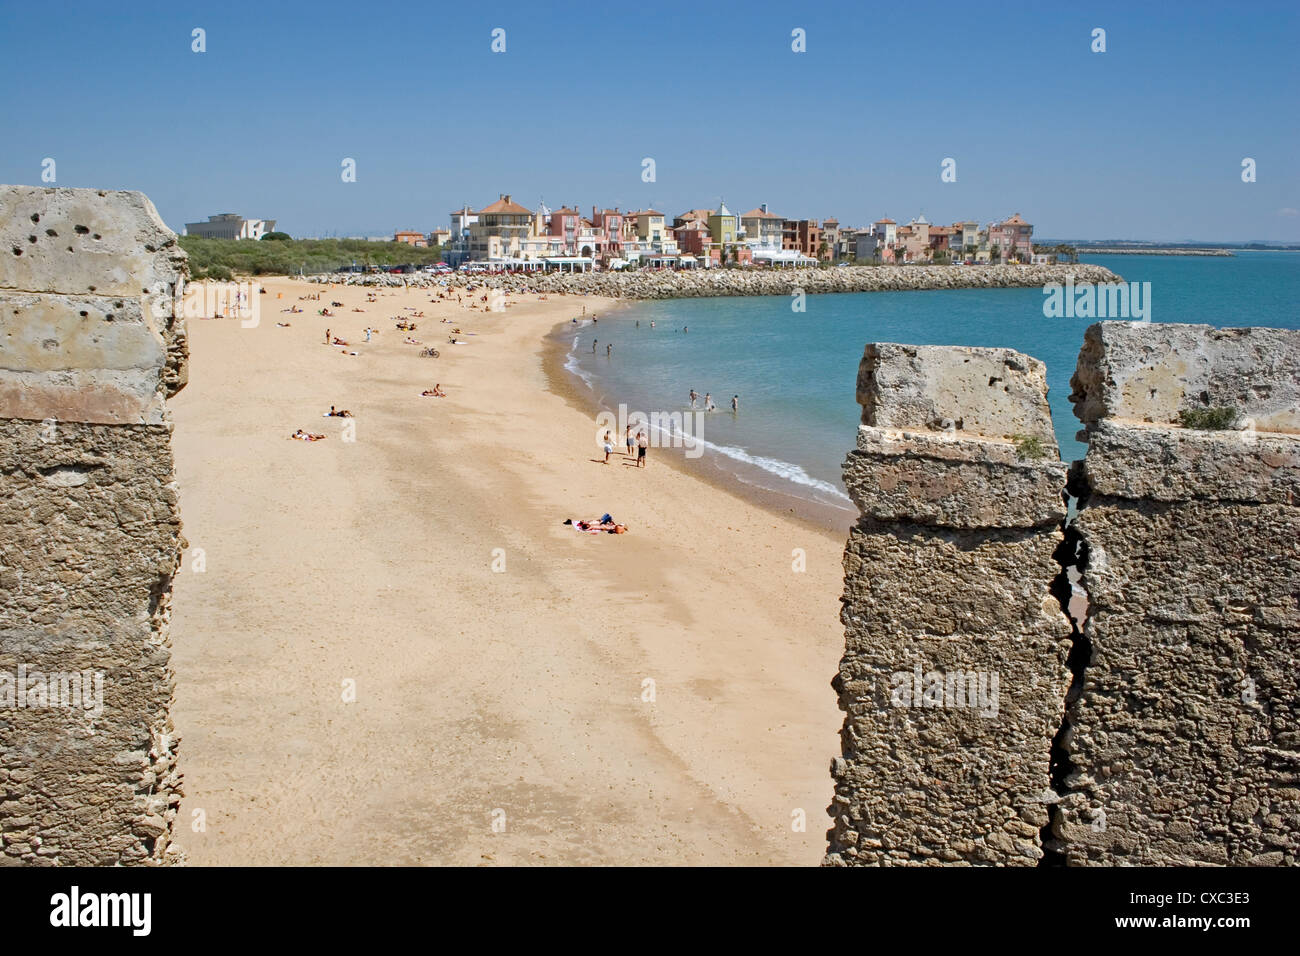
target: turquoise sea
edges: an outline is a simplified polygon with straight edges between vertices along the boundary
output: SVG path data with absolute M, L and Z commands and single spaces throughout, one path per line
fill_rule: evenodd
M 840 480 L 840 465 L 853 445 L 861 411 L 855 400 L 856 371 L 866 342 L 1011 347 L 1038 358 L 1047 364 L 1050 402 L 1063 460 L 1082 458 L 1086 447 L 1075 439 L 1079 425 L 1067 400 L 1069 383 L 1089 318 L 1045 318 L 1041 288 L 808 295 L 804 312 L 794 312 L 787 297 L 683 299 L 640 304 L 602 319 L 593 327 L 589 321 L 564 329 L 568 368 L 601 407 L 616 409 L 619 403 L 648 414 L 688 409 L 688 392 L 710 393 L 719 410 L 703 416 L 704 467 L 718 470 L 723 478 L 810 502 L 819 510 L 853 511 Z M 1106 266 L 1128 281 L 1151 282 L 1151 321 L 1300 328 L 1300 253 L 1242 252 L 1232 257 L 1096 256 L 1082 259 Z M 740 395 L 739 415 L 729 411 L 733 394 Z

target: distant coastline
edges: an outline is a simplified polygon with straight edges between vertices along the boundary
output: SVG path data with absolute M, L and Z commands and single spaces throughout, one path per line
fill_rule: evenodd
M 1145 247 L 1141 248 L 1127 247 L 1082 247 L 1077 250 L 1081 256 L 1090 255 L 1141 255 L 1231 257 L 1236 254 L 1232 250 L 1217 248 Z

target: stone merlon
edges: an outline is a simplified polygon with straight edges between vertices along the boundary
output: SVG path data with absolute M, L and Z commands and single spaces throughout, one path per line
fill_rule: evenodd
M 846 486 L 862 512 L 845 545 L 844 652 L 834 683 L 844 715 L 841 756 L 831 765 L 835 786 L 828 865 L 1036 864 L 1045 857 L 1041 830 L 1050 822 L 1050 757 L 1070 680 L 1067 659 L 1071 627 L 1051 589 L 1060 569 L 1052 556 L 1061 543 L 1065 473 L 1052 432 L 1042 363 L 1012 350 L 872 344 L 866 347 L 857 383 L 864 419 L 844 470 Z
M 0 863 L 97 866 L 164 863 L 177 859 L 170 838 L 182 790 L 170 710 L 173 688 L 168 631 L 171 587 L 183 545 L 165 399 L 185 384 L 186 338 L 175 308 L 187 260 L 147 197 L 139 193 L 0 185 L 0 546 Z
M 1300 644 L 1300 512 L 1296 499 L 1300 461 L 1300 332 L 1265 328 L 1216 329 L 1202 325 L 1103 323 L 1088 329 L 1073 382 L 1076 413 L 1086 426 L 1088 454 L 1071 479 L 1082 504 L 1073 527 L 1089 606 L 1082 636 L 1088 653 L 1061 739 L 1063 776 L 1051 832 L 1069 865 L 1295 865 L 1300 859 L 1300 674 L 1295 663 Z M 1184 412 L 1226 412 L 1199 418 Z

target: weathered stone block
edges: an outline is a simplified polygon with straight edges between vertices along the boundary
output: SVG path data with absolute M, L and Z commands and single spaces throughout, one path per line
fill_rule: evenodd
M 859 426 L 857 451 L 851 452 L 844 464 L 845 484 L 862 515 L 883 521 L 903 521 L 956 528 L 1028 528 L 1061 521 L 1066 515 L 1063 493 L 1068 468 L 1056 458 L 1055 444 L 1044 450 L 1044 460 L 1024 460 L 1011 442 L 949 436 L 939 433 L 918 433 Z
M 1089 326 L 1071 384 L 1076 416 L 1087 426 L 1108 418 L 1118 422 L 1177 423 L 1180 411 L 1211 407 L 1231 407 L 1252 420 L 1256 432 L 1300 433 L 1300 331 L 1263 328 L 1217 329 L 1209 325 L 1136 323 L 1108 321 Z
M 141 299 L 0 292 L 0 417 L 130 424 L 160 424 L 163 420 L 163 374 L 167 364 L 166 345 L 160 331 L 141 310 Z
M 1088 453 L 1082 464 L 1087 490 L 1095 494 L 1135 500 L 1172 501 L 1199 499 L 1219 499 L 1228 501 L 1300 503 L 1300 436 L 1244 431 L 1202 431 L 1179 428 L 1125 425 L 1102 419 L 1088 431 Z
M 1010 440 L 1013 435 L 1032 437 L 1056 445 L 1047 399 L 1046 370 L 1042 362 L 1009 349 L 901 345 L 889 343 L 867 344 L 858 374 L 857 395 L 863 410 L 862 424 L 879 428 L 938 432 L 953 431 L 977 438 Z
M 151 293 L 156 282 L 174 288 L 186 269 L 186 256 L 146 195 L 138 192 L 19 186 L 2 186 L 0 194 L 0 287 L 23 291 L 118 297 L 137 297 Z
M 161 338 L 168 360 L 161 373 L 167 396 L 179 390 L 186 381 L 186 348 L 184 322 L 173 306 L 187 271 L 187 257 L 149 199 L 138 192 L 0 185 L 0 290 L 33 293 L 59 293 L 69 296 L 92 296 L 136 302 L 136 310 Z M 0 406 L 0 417 L 28 417 L 12 415 Z M 13 318 L 12 305 L 5 312 Z

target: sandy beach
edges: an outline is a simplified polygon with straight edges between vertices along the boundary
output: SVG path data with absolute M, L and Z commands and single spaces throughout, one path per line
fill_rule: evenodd
M 602 465 L 593 415 L 548 374 L 546 336 L 559 322 L 615 307 L 596 297 L 510 295 L 500 313 L 431 301 L 429 290 L 370 291 L 266 279 L 259 326 L 244 329 L 238 320 L 189 320 L 190 382 L 171 404 L 186 552 L 175 586 L 171 632 L 177 681 L 175 711 L 186 790 L 175 837 L 193 864 L 816 864 L 823 854 L 841 716 L 829 685 L 844 645 L 839 613 L 842 539 L 668 465 L 682 450 L 650 449 L 649 468 L 636 470 L 619 453 Z M 579 534 L 561 522 L 608 513 L 631 527 L 629 535 Z M 414 338 L 442 352 L 424 359 L 392 319 L 422 309 Z M 298 428 L 329 436 L 312 443 L 288 440 Z M 348 351 L 323 344 L 325 327 L 349 342 Z M 355 413 L 352 420 L 321 417 L 333 405 Z M 344 303 L 330 319 L 315 313 L 332 300 Z M 463 347 L 447 343 L 453 325 L 465 331 Z M 793 570 L 795 548 L 806 553 L 806 572 Z M 449 397 L 421 397 L 436 381 Z

